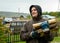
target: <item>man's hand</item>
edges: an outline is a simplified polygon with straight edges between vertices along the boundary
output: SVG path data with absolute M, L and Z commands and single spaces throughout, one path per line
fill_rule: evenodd
M 30 34 L 31 37 L 33 38 L 37 38 L 39 35 L 37 31 L 32 31 Z
M 41 23 L 41 27 L 43 31 L 44 32 L 49 31 L 49 23 L 46 21 L 45 21 Z

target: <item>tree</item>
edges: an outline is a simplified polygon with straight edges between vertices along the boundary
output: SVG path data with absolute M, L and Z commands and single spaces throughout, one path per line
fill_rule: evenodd
M 48 15 L 48 12 L 43 12 L 43 15 Z
M 48 14 L 54 16 L 58 17 L 58 12 L 51 12 Z
M 31 19 L 31 16 L 29 15 L 27 15 L 27 19 Z
M 24 16 L 22 15 L 21 14 L 20 19 L 24 19 Z

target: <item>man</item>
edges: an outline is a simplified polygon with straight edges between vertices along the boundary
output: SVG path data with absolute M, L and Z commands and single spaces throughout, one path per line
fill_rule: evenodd
M 33 32 L 33 26 L 31 26 L 35 23 L 37 23 L 45 21 L 46 20 L 42 19 L 42 10 L 40 6 L 36 5 L 31 5 L 29 10 L 32 17 L 32 20 L 28 22 L 24 25 L 24 29 L 21 30 L 20 36 L 21 40 L 25 40 L 26 42 L 27 43 L 50 43 L 51 40 L 48 39 L 51 37 L 46 36 L 40 37 L 40 34 L 36 31 L 37 32 Z M 32 33 L 33 33 L 33 34 L 32 35 Z M 49 34 L 50 34 L 50 33 L 49 32 Z

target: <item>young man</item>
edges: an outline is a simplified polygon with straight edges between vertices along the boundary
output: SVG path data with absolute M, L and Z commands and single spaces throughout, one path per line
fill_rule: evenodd
M 26 42 L 27 43 L 50 43 L 50 40 L 48 38 L 51 38 L 49 37 L 47 38 L 47 36 L 40 37 L 40 34 L 36 31 L 37 32 L 33 32 L 33 26 L 31 26 L 35 23 L 37 23 L 45 21 L 46 20 L 42 19 L 42 10 L 40 6 L 36 5 L 31 5 L 29 10 L 32 17 L 32 20 L 26 23 L 24 27 L 25 28 L 21 30 L 20 36 L 21 40 L 25 40 Z M 33 34 L 32 35 L 32 33 L 33 33 Z

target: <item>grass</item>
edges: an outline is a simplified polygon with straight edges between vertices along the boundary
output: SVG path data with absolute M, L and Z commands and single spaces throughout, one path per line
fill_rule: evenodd
M 50 43 L 60 43 L 60 36 L 56 37 L 55 37 L 53 41 Z M 23 41 L 19 42 L 16 43 L 27 43 Z
M 53 41 L 50 43 L 60 43 L 60 35 L 59 37 L 55 37 Z
M 11 40 L 12 41 L 16 41 L 17 39 L 17 42 L 13 42 L 16 43 L 27 43 L 24 41 L 20 41 L 20 35 L 21 34 L 17 35 L 14 35 L 10 36 Z M 50 43 L 59 43 L 60 41 L 60 36 L 56 37 L 55 37 L 53 41 Z M 60 33 L 60 28 L 58 33 L 59 35 Z M 18 40 L 19 40 L 19 41 L 18 41 Z
M 53 41 L 50 43 L 60 43 L 60 36 L 56 37 L 55 37 Z M 23 41 L 19 42 L 16 43 L 27 43 Z
M 25 42 L 16 42 L 19 43 L 27 43 Z
M 54 40 L 50 43 L 60 43 L 60 35 L 56 37 L 54 37 Z M 16 43 L 27 43 L 23 41 L 19 42 Z M 60 33 L 60 28 L 58 33 L 59 35 Z

